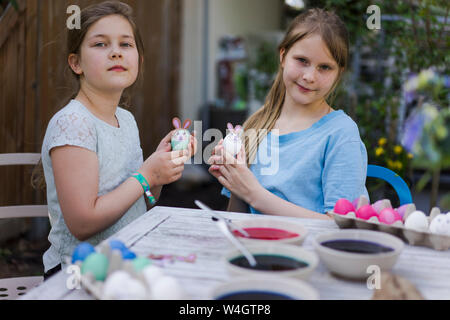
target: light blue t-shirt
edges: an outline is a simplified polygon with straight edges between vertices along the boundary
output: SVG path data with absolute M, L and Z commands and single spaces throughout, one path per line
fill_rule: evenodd
M 362 195 L 369 197 L 365 185 L 367 170 L 367 151 L 360 137 L 357 125 L 343 110 L 337 110 L 323 117 L 307 129 L 279 136 L 269 132 L 258 148 L 257 155 L 250 169 L 263 187 L 279 197 L 301 207 L 320 213 L 325 213 L 333 209 L 334 205 L 338 199 L 343 198 L 352 200 Z M 230 198 L 230 192 L 223 187 L 222 194 Z M 250 207 L 250 213 L 262 213 L 254 209 Z
M 101 196 L 113 190 L 130 177 L 132 173 L 139 169 L 143 162 L 143 157 L 137 124 L 132 114 L 124 109 L 118 107 L 115 114 L 119 124 L 118 128 L 110 125 L 95 116 L 82 104 L 76 100 L 72 100 L 67 105 L 53 116 L 48 125 L 42 147 L 42 160 L 47 188 L 47 199 L 51 228 L 48 239 L 51 245 L 43 256 L 44 268 L 46 272 L 60 263 L 64 269 L 67 265 L 67 259 L 71 257 L 74 249 L 80 242 L 72 235 L 65 222 L 58 199 L 54 179 L 52 161 L 49 153 L 53 148 L 67 145 L 80 147 L 96 153 L 98 160 L 99 175 L 98 196 Z M 86 241 L 95 246 L 115 233 L 146 212 L 145 197 L 141 196 L 118 221 L 106 229 L 93 236 Z

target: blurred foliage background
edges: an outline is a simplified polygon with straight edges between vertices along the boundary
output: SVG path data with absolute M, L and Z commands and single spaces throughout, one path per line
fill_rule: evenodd
M 389 168 L 402 177 L 409 186 L 413 194 L 422 192 L 425 188 L 430 189 L 429 207 L 437 206 L 450 211 L 450 193 L 437 203 L 442 172 L 450 178 L 449 152 L 449 87 L 450 43 L 448 18 L 450 2 L 443 0 L 397 0 L 393 1 L 355 0 L 327 0 L 295 1 L 286 1 L 282 30 L 286 29 L 293 18 L 303 11 L 313 7 L 318 7 L 333 11 L 341 17 L 349 30 L 350 50 L 349 68 L 335 94 L 328 102 L 336 108 L 342 109 L 356 121 L 368 152 L 369 163 Z M 279 62 L 277 50 L 278 41 L 264 41 L 252 49 L 249 66 L 250 96 L 258 101 L 255 105 L 259 107 L 272 84 Z M 367 186 L 372 199 L 389 198 L 394 205 L 398 205 L 398 198 L 391 187 L 379 179 L 368 179 Z M 368 20 L 375 12 L 367 9 L 373 5 L 379 6 L 380 29 L 368 28 Z M 406 130 L 408 124 L 420 122 L 410 130 Z M 297 8 L 288 3 L 299 3 Z
M 449 55 L 450 43 L 448 19 L 450 2 L 442 0 L 353 1 L 343 0 L 308 1 L 308 6 L 325 8 L 336 12 L 345 22 L 350 34 L 351 64 L 348 72 L 335 98 L 334 105 L 345 110 L 358 124 L 362 138 L 368 150 L 369 163 L 384 166 L 394 171 L 402 177 L 414 192 L 419 192 L 431 181 L 430 207 L 438 205 L 449 210 L 449 194 L 438 204 L 437 197 L 441 172 L 450 169 L 448 159 L 450 148 L 448 144 L 449 134 Z M 422 114 L 422 127 L 416 128 L 417 134 L 414 148 L 405 145 L 405 125 L 417 114 Z M 380 8 L 381 18 L 381 28 L 372 30 L 367 27 L 366 22 L 371 14 L 365 11 L 371 5 L 376 5 Z M 369 192 L 388 197 L 392 191 L 382 182 L 368 183 Z M 423 116 L 424 105 L 434 109 L 433 115 L 428 117 Z M 413 173 L 418 173 L 423 176 L 416 184 Z M 411 86 L 405 87 L 409 80 Z M 428 157 L 433 153 L 434 159 Z

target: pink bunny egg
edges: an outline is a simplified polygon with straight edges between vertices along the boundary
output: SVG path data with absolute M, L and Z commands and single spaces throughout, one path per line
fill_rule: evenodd
M 227 123 L 227 128 L 229 129 L 229 133 L 226 136 L 223 141 L 223 145 L 224 149 L 225 150 L 233 156 L 235 156 L 241 151 L 242 147 L 242 143 L 240 135 L 242 128 L 239 124 L 234 129 L 231 123 Z
M 366 220 L 367 220 L 374 216 L 378 216 L 378 214 L 374 208 L 369 204 L 367 204 L 358 209 L 356 213 L 356 217 L 359 218 Z
M 400 215 L 395 209 L 389 208 L 384 208 L 379 214 L 379 218 L 380 222 L 387 224 L 392 224 L 396 221 L 402 221 L 402 219 Z
M 336 203 L 333 211 L 338 214 L 344 215 L 348 213 L 349 212 L 355 212 L 355 209 L 353 205 L 349 200 L 342 198 L 336 202 Z

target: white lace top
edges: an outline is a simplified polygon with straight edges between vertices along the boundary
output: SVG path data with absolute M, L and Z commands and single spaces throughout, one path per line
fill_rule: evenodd
M 116 117 L 119 123 L 119 128 L 110 125 L 96 117 L 83 105 L 78 100 L 72 100 L 67 105 L 53 116 L 48 125 L 42 148 L 42 160 L 47 187 L 47 200 L 51 226 L 51 230 L 48 238 L 51 244 L 50 248 L 45 253 L 43 257 L 45 272 L 60 264 L 65 268 L 67 257 L 71 257 L 74 248 L 80 243 L 71 233 L 65 223 L 58 200 L 55 185 L 51 158 L 49 153 L 52 148 L 59 146 L 70 145 L 85 148 L 97 154 L 99 165 L 99 197 L 115 189 L 143 164 L 143 154 L 141 149 L 138 129 L 135 119 L 131 113 L 119 107 L 116 112 Z M 86 241 L 95 246 L 147 211 L 144 197 L 142 197 L 114 224 Z

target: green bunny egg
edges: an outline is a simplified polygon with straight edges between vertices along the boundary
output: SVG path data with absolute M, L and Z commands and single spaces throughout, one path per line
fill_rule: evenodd
M 97 253 L 93 253 L 87 257 L 83 263 L 81 269 L 81 273 L 84 274 L 91 272 L 96 280 L 100 281 L 104 281 L 106 279 L 108 267 L 109 267 L 109 262 L 107 258 L 104 254 Z
M 190 135 L 189 131 L 184 129 L 180 129 L 175 132 L 172 137 L 171 140 L 172 151 L 182 150 L 187 149 L 190 141 Z

